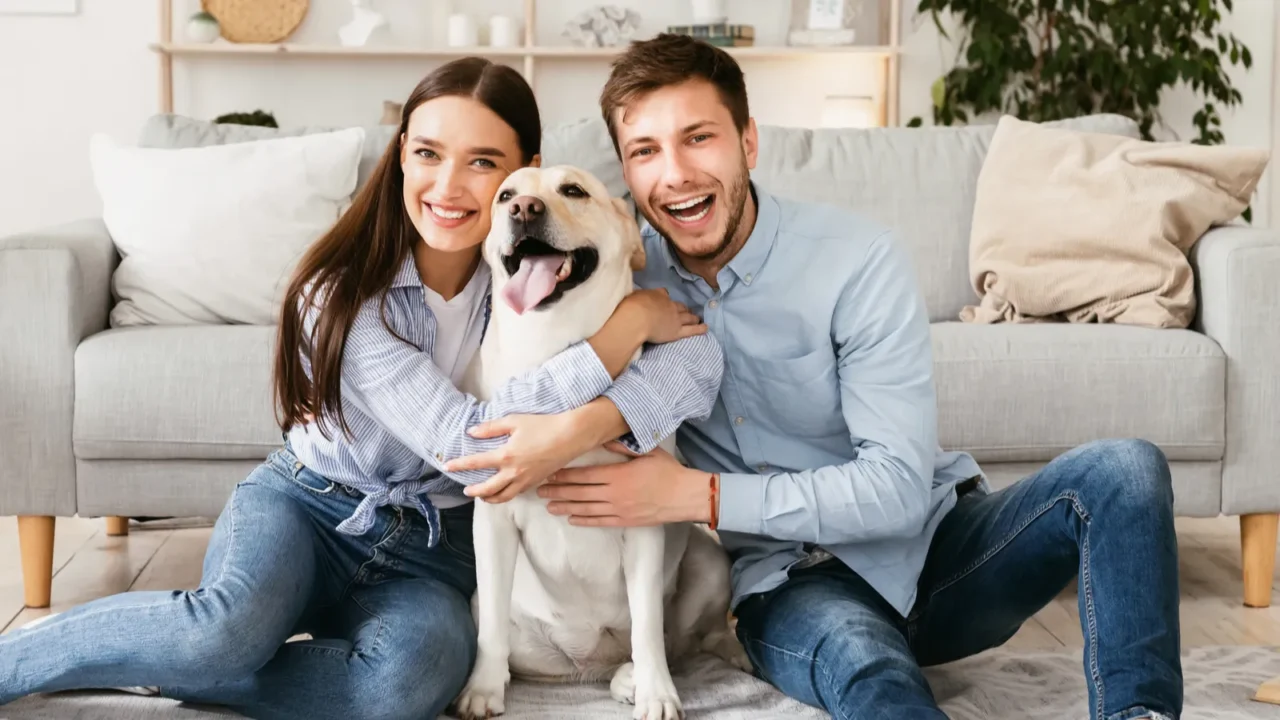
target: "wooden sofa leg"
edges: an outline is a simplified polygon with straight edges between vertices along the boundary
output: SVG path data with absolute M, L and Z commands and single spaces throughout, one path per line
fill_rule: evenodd
M 1270 607 L 1273 581 L 1278 529 L 1280 529 L 1280 513 L 1241 515 L 1240 521 L 1244 593 L 1244 604 L 1250 607 L 1261 608 Z
M 25 606 L 33 608 L 46 608 L 50 606 L 55 530 L 55 518 L 51 516 L 19 516 L 18 521 L 19 539 L 23 576 Z
M 120 517 L 112 516 L 106 518 L 107 532 L 107 536 L 127 536 L 129 533 L 129 517 Z

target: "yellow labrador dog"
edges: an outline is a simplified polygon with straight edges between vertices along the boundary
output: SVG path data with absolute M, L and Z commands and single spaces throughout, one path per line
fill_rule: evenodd
M 634 718 L 670 720 L 684 716 L 667 661 L 704 649 L 745 668 L 748 661 L 728 626 L 729 560 L 711 534 L 692 524 L 631 528 L 583 528 L 545 510 L 547 502 L 529 491 L 502 505 L 476 501 L 473 531 L 478 585 L 473 603 L 478 629 L 478 656 L 467 685 L 455 705 L 462 719 L 483 718 L 503 714 L 505 690 L 512 675 L 546 681 L 597 681 L 612 676 L 611 691 L 616 700 L 635 704 Z M 519 169 L 505 181 L 494 200 L 492 229 L 483 246 L 484 259 L 492 268 L 493 309 L 486 336 L 463 384 L 467 390 L 483 400 L 511 376 L 536 368 L 563 349 L 596 333 L 633 287 L 632 271 L 644 266 L 644 252 L 637 226 L 622 198 L 612 198 L 603 184 L 590 173 L 568 166 Z M 573 466 L 621 462 L 628 458 L 600 448 L 573 462 Z M 666 438 L 661 446 L 674 453 L 673 438 Z

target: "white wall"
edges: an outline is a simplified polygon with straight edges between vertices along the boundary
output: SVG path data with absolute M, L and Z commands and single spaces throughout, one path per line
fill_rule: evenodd
M 157 72 L 154 59 L 145 48 L 156 36 L 155 3 L 138 0 L 81 0 L 78 16 L 0 16 L 0 235 L 98 212 L 99 202 L 91 180 L 87 156 L 89 135 L 98 130 L 122 137 L 136 136 L 138 126 L 155 107 Z
M 81 0 L 78 16 L 0 16 L 0 235 L 99 212 L 86 157 L 88 136 L 98 130 L 130 142 L 146 117 L 158 109 L 158 63 L 146 45 L 157 38 L 156 2 L 149 0 Z M 222 58 L 175 60 L 175 107 L 178 112 L 209 118 L 228 111 L 271 110 L 282 125 L 377 123 L 384 100 L 401 100 L 435 62 L 396 60 Z M 829 94 L 868 94 L 876 87 L 875 64 L 869 59 L 836 57 L 814 60 L 744 60 L 753 111 L 759 123 L 801 126 L 815 123 L 822 97 Z M 1273 128 L 1280 123 L 1280 101 L 1274 92 L 1280 60 L 1275 28 L 1280 19 L 1272 0 L 1238 0 L 1229 26 L 1252 48 L 1256 64 L 1251 74 L 1234 73 L 1245 100 L 1244 108 L 1223 118 L 1228 142 L 1274 146 Z M 606 59 L 538 60 L 537 91 L 545 123 L 550 124 L 598 113 L 596 98 L 608 69 Z M 928 87 L 941 72 L 950 53 L 940 49 L 936 32 L 928 20 L 915 27 L 907 18 L 901 118 L 929 114 Z M 374 5 L 392 18 L 397 43 L 429 45 L 435 40 L 431 22 L 444 0 L 375 0 Z M 789 0 L 732 1 L 732 20 L 756 25 L 758 45 L 781 45 L 789 13 Z M 350 12 L 346 0 L 312 0 L 309 14 L 291 41 L 330 43 Z M 619 0 L 640 9 L 645 35 L 689 20 L 689 0 Z M 540 0 L 539 44 L 564 43 L 558 34 L 564 22 L 596 0 Z M 1280 183 L 1267 178 L 1255 210 L 1255 223 L 1280 226 Z M 1193 102 L 1187 93 L 1172 93 L 1165 113 L 1182 138 L 1190 137 Z M 520 17 L 522 0 L 466 0 L 467 10 L 482 18 L 500 12 Z M 198 0 L 175 0 L 176 25 L 199 6 Z M 904 7 L 913 8 L 916 0 L 903 0 Z

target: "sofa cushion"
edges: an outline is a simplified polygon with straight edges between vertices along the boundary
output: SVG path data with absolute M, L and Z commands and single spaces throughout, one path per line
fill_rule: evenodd
M 149 326 L 108 330 L 83 341 L 75 355 L 75 413 L 73 439 L 76 456 L 82 459 L 262 459 L 283 441 L 275 422 L 270 380 L 276 328 L 272 326 Z
M 1136 436 L 1161 446 L 1170 460 L 1221 460 L 1225 442 L 1225 354 L 1213 340 L 1193 331 L 1092 324 L 1027 324 L 975 325 L 951 322 L 931 326 L 939 407 L 939 440 L 945 449 L 966 449 L 980 462 L 1044 461 L 1091 439 Z
M 932 322 L 957 320 L 963 307 L 977 300 L 968 272 L 970 228 L 979 174 L 996 128 L 993 124 L 961 127 L 846 129 L 812 129 L 763 126 L 759 128 L 759 158 L 752 176 L 765 189 L 780 196 L 835 204 L 864 214 L 893 229 L 910 250 Z M 1051 122 L 1044 125 L 1139 138 L 1137 123 L 1119 115 L 1098 115 Z

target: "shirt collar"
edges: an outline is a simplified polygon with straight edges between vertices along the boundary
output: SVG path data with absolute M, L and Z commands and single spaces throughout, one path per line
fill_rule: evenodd
M 391 283 L 391 287 L 395 288 L 419 286 L 423 283 L 417 269 L 413 252 L 407 253 Z
M 756 221 L 745 244 L 726 266 L 741 281 L 750 284 L 758 274 L 773 246 L 778 232 L 780 211 L 776 199 L 762 190 L 753 181 L 748 185 L 756 202 Z M 658 237 L 661 241 L 660 245 L 664 260 L 669 268 L 673 269 L 680 277 L 688 281 L 697 281 L 697 277 L 684 268 L 671 246 L 670 241 L 662 237 L 652 225 L 646 223 L 644 232 Z
M 758 274 L 774 245 L 778 231 L 780 210 L 776 200 L 768 194 L 762 191 L 752 182 L 749 187 L 756 202 L 756 219 L 752 231 L 744 245 L 734 257 L 726 265 L 740 280 L 750 284 L 754 278 Z

